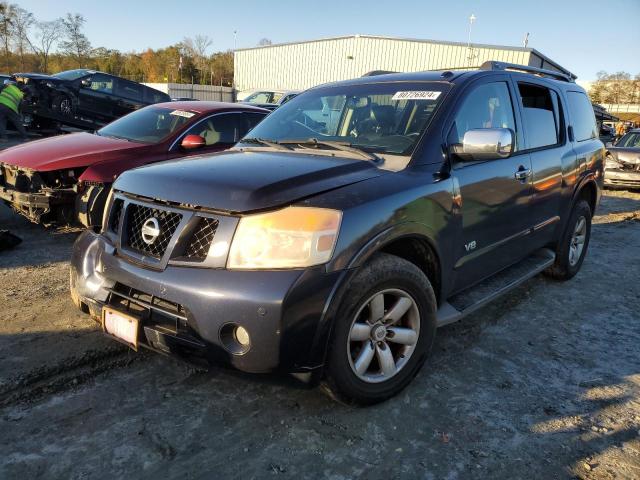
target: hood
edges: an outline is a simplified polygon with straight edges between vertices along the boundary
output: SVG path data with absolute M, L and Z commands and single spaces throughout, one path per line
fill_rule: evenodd
M 613 155 L 616 159 L 622 162 L 633 164 L 640 164 L 640 148 L 632 147 L 627 148 L 623 147 L 612 147 L 608 149 Z
M 114 184 L 114 189 L 146 197 L 183 204 L 187 204 L 222 211 L 238 213 L 271 208 L 287 204 L 306 197 L 388 173 L 367 161 L 330 156 L 269 151 L 232 151 L 159 163 L 124 172 Z
M 94 163 L 112 159 L 123 152 L 138 149 L 143 150 L 149 148 L 149 145 L 131 142 L 126 140 L 109 138 L 83 132 L 57 136 L 29 142 L 0 151 L 0 162 L 37 171 L 49 171 L 88 166 Z

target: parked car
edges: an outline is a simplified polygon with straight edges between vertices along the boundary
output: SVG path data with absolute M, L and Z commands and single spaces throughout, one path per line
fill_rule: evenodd
M 605 164 L 604 184 L 609 187 L 640 188 L 640 129 L 633 129 L 620 138 L 615 144 L 607 149 Z
M 246 97 L 246 98 L 239 103 L 249 104 L 270 110 L 274 110 L 288 102 L 300 93 L 300 91 L 275 92 L 273 91 L 258 91 Z
M 0 152 L 0 197 L 16 211 L 34 222 L 46 224 L 78 222 L 86 226 L 99 225 L 102 218 L 103 207 L 112 183 L 123 171 L 145 164 L 182 156 L 221 151 L 232 146 L 267 115 L 268 111 L 250 106 L 226 103 L 196 101 L 161 103 L 143 108 L 115 121 L 92 134 L 84 132 L 46 138 L 16 146 Z
M 22 107 L 23 115 L 35 128 L 49 128 L 55 125 L 62 124 L 85 129 L 94 129 L 150 104 L 170 101 L 170 97 L 164 93 L 136 82 L 94 70 L 76 69 L 49 75 L 30 73 L 14 73 L 16 81 L 26 85 L 27 96 Z
M 599 139 L 606 145 L 607 145 L 615 140 L 615 129 L 603 123 L 600 126 L 599 135 Z
M 588 248 L 592 217 L 600 198 L 605 147 L 598 139 L 593 109 L 583 89 L 557 72 L 489 61 L 478 71 L 402 73 L 357 79 L 311 88 L 272 113 L 232 149 L 216 155 L 152 165 L 126 172 L 114 184 L 100 232 L 86 231 L 76 240 L 71 263 L 71 295 L 77 305 L 100 322 L 106 334 L 135 348 L 144 347 L 166 353 L 204 356 L 249 372 L 286 371 L 308 380 L 321 380 L 340 397 L 360 403 L 377 403 L 399 392 L 417 374 L 432 347 L 437 327 L 456 321 L 542 271 L 562 281 L 578 273 Z

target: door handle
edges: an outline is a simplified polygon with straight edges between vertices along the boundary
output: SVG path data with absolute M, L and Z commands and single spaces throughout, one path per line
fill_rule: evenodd
M 531 169 L 520 166 L 518 170 L 519 171 L 515 171 L 514 178 L 520 181 L 523 181 L 527 179 L 531 174 Z

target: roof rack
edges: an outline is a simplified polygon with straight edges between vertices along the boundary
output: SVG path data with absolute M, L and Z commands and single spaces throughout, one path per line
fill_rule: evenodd
M 480 67 L 481 70 L 510 70 L 517 71 L 555 78 L 555 79 L 569 82 L 573 82 L 577 78 L 574 74 L 555 71 L 530 66 L 494 61 L 485 61 Z

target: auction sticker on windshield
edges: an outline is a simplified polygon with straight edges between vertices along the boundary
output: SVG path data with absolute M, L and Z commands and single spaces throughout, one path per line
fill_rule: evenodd
M 188 118 L 194 117 L 195 113 L 186 111 L 179 110 L 175 110 L 170 113 L 172 115 Z
M 138 343 L 139 320 L 135 317 L 123 314 L 115 310 L 105 307 L 102 312 L 102 325 L 105 332 L 119 339 L 130 346 L 137 351 Z
M 393 95 L 392 100 L 436 100 L 440 96 L 441 92 L 439 91 L 398 91 Z

